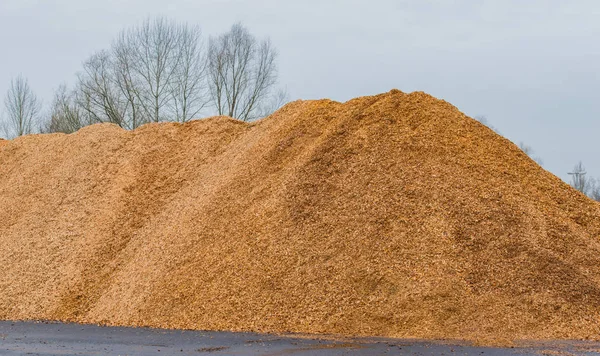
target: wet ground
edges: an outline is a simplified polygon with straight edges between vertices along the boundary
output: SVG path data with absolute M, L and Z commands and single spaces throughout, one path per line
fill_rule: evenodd
M 8 322 L 0 321 L 0 355 L 476 355 L 600 355 L 600 343 L 569 341 L 537 343 L 529 343 L 529 347 L 505 348 L 491 348 L 452 344 L 448 342 L 435 343 L 410 340 L 388 339 L 350 339 L 340 340 L 312 339 L 307 337 L 270 335 L 247 333 L 183 331 L 137 328 L 121 328 L 71 324 L 26 322 Z

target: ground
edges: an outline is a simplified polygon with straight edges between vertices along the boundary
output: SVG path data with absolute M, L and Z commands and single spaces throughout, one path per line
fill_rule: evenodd
M 600 355 L 600 343 L 567 341 L 529 343 L 527 347 L 501 348 L 478 347 L 454 342 L 433 342 L 409 340 L 365 338 L 343 339 L 290 335 L 284 336 L 248 333 L 185 331 L 137 328 L 121 328 L 86 325 L 39 322 L 20 322 L 0 321 L 0 355 L 177 355 L 371 355 L 563 355 Z

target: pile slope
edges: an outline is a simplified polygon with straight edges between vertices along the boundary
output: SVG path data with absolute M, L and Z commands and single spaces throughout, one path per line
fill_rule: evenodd
M 446 102 L 420 92 L 407 94 L 395 91 L 342 103 L 325 100 L 292 102 L 268 118 L 249 125 L 223 116 L 180 124 L 150 124 L 130 132 L 108 124 L 89 126 L 74 134 L 30 135 L 0 145 L 0 319 L 41 319 L 120 325 L 195 329 L 489 340 L 598 337 L 600 320 L 600 207 L 536 164 L 517 147 Z

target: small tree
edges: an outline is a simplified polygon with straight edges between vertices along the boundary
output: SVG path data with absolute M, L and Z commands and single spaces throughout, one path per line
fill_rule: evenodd
M 16 78 L 11 80 L 9 89 L 6 95 L 4 103 L 6 110 L 7 121 L 5 129 L 8 137 L 15 137 L 33 133 L 34 124 L 41 109 L 41 103 L 31 89 L 26 78 L 20 75 Z
M 277 81 L 276 51 L 268 38 L 259 42 L 242 24 L 235 24 L 229 31 L 209 41 L 208 60 L 209 85 L 210 97 L 219 115 L 225 115 L 245 121 L 253 120 L 261 116 L 261 110 L 267 101 L 271 99 L 271 93 Z

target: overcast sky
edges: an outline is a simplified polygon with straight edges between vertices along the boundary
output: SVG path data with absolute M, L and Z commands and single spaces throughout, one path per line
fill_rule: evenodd
M 279 51 L 280 83 L 287 88 L 292 99 L 328 98 L 344 101 L 357 96 L 370 95 L 396 88 L 406 92 L 421 90 L 450 102 L 470 116 L 484 115 L 502 134 L 515 142 L 524 141 L 543 159 L 545 168 L 564 179 L 577 161 L 582 160 L 591 175 L 600 177 L 600 54 L 600 1 L 596 0 L 338 0 L 304 0 L 300 1 L 254 0 L 0 0 L 0 93 L 3 97 L 11 78 L 22 72 L 46 105 L 51 101 L 53 90 L 63 82 L 72 83 L 82 61 L 94 51 L 105 48 L 122 28 L 139 23 L 149 16 L 159 15 L 200 25 L 206 35 L 218 34 L 239 20 L 258 36 L 269 36 Z

